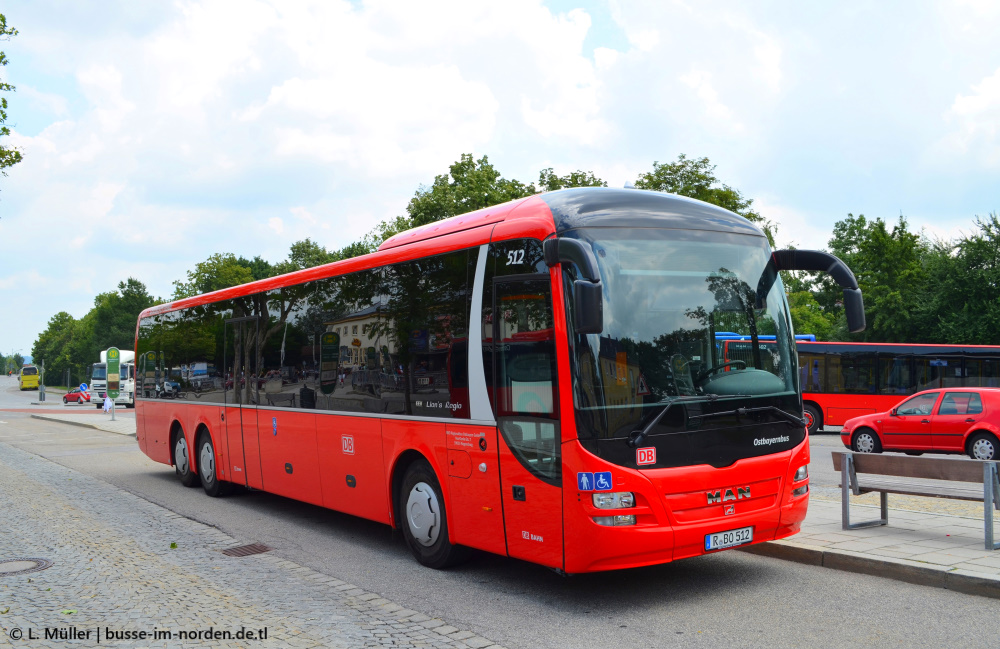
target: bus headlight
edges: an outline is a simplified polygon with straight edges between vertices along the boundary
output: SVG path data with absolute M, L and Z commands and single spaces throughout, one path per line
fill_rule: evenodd
M 603 526 L 621 526 L 636 525 L 636 515 L 617 515 L 613 516 L 593 517 L 594 522 Z
M 808 478 L 808 472 L 807 465 L 802 465 L 796 472 L 793 478 L 793 481 L 797 482 Z
M 592 497 L 594 506 L 600 509 L 610 509 L 629 508 L 634 507 L 635 500 L 633 492 L 610 492 L 606 493 L 594 493 Z

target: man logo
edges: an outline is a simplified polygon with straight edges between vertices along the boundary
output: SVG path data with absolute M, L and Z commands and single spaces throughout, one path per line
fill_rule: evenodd
M 712 491 L 706 492 L 707 500 L 708 504 L 716 504 L 722 502 L 727 502 L 751 498 L 750 486 L 738 487 L 734 493 L 733 488 L 727 488 L 724 493 L 721 491 Z

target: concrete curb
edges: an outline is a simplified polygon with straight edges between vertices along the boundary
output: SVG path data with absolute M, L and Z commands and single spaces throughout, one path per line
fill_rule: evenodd
M 134 438 L 136 437 L 136 432 L 124 433 L 107 428 L 96 424 L 66 419 L 55 416 L 51 416 L 36 414 L 31 414 L 30 417 L 32 418 L 66 424 L 94 429 Z
M 967 594 L 1000 599 L 1000 580 L 964 570 L 945 568 L 903 559 L 876 557 L 855 552 L 837 551 L 786 541 L 772 541 L 741 548 L 744 552 L 821 567 L 882 577 L 919 585 L 937 587 Z

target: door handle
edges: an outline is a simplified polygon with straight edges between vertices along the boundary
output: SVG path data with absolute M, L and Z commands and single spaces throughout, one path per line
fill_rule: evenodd
M 225 417 L 224 413 L 222 414 L 221 415 L 221 420 L 225 421 Z
M 976 420 L 972 418 L 968 418 L 964 421 L 967 423 L 975 423 Z
M 923 419 L 922 418 L 921 423 L 930 423 L 928 419 Z

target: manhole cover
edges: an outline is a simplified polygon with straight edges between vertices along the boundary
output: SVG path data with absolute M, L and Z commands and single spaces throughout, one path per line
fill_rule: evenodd
M 32 573 L 49 568 L 52 564 L 50 560 L 39 558 L 15 558 L 17 559 L 0 560 L 0 577 Z
M 234 547 L 222 551 L 223 555 L 238 557 L 253 555 L 267 552 L 274 549 L 261 543 L 255 543 L 246 545 Z

